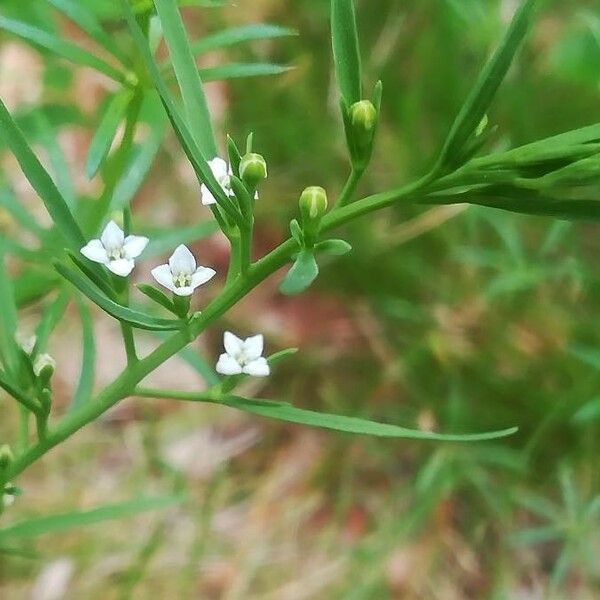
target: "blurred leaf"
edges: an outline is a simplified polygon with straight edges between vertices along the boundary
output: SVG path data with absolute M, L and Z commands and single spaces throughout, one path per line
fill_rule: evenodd
M 136 284 L 136 286 L 140 291 L 142 293 L 154 302 L 162 306 L 174 314 L 178 314 L 173 301 L 163 292 L 157 288 L 153 286 L 146 284 Z
M 164 35 L 182 95 L 190 131 L 204 158 L 211 159 L 217 155 L 212 126 L 200 76 L 190 48 L 184 26 L 175 1 L 171 0 L 153 0 L 161 21 Z
M 124 82 L 124 75 L 117 69 L 113 67 L 103 60 L 98 58 L 91 53 L 86 51 L 79 47 L 48 32 L 31 25 L 12 19 L 7 18 L 0 15 L 0 29 L 3 29 L 35 45 L 46 49 L 76 64 L 86 66 L 102 73 L 120 83 Z
M 78 251 L 85 243 L 85 239 L 66 203 L 50 177 L 28 145 L 23 135 L 14 122 L 4 104 L 0 99 L 0 126 L 11 151 L 19 163 L 24 174 L 31 185 L 41 198 L 54 222 L 61 233 L 70 246 Z
M 541 543 L 545 543 L 559 539 L 562 533 L 558 526 L 553 525 L 539 527 L 520 530 L 512 533 L 508 535 L 508 540 L 511 544 L 518 545 L 532 545 Z
M 237 396 L 230 395 L 219 399 L 218 402 L 247 412 L 269 418 L 305 425 L 330 429 L 338 431 L 384 437 L 416 439 L 438 441 L 480 441 L 499 438 L 511 435 L 516 432 L 518 428 L 512 428 L 498 431 L 476 434 L 459 435 L 455 434 L 443 434 L 409 429 L 389 424 L 375 422 L 359 418 L 330 414 L 297 408 L 288 404 L 259 399 L 249 399 Z
M 515 56 L 529 28 L 536 0 L 523 0 L 516 12 L 508 29 L 502 41 L 489 61 L 482 70 L 474 87 L 466 100 L 453 124 L 443 147 L 440 158 L 440 164 L 446 165 L 452 158 L 460 153 L 468 140 L 475 131 L 487 111 Z
M 315 245 L 315 250 L 319 252 L 323 252 L 330 255 L 335 256 L 342 256 L 348 253 L 352 250 L 352 246 L 344 240 L 338 239 L 330 239 L 319 242 Z
M 78 298 L 77 303 L 82 330 L 82 346 L 81 363 L 79 380 L 69 407 L 69 411 L 77 409 L 85 403 L 91 398 L 93 390 L 95 373 L 96 347 L 95 345 L 93 323 L 89 310 L 85 304 Z
M 0 207 L 6 210 L 20 227 L 31 232 L 38 238 L 42 237 L 46 231 L 38 224 L 36 220 L 17 198 L 11 190 L 7 189 L 0 189 Z
M 141 497 L 131 501 L 105 506 L 85 511 L 76 511 L 32 519 L 11 525 L 0 530 L 0 540 L 30 538 L 45 534 L 67 531 L 71 529 L 112 520 L 135 516 L 146 511 L 163 509 L 179 504 L 185 499 L 181 496 L 158 496 L 156 497 Z
M 298 35 L 295 30 L 277 25 L 262 23 L 245 25 L 224 29 L 213 34 L 206 35 L 201 39 L 191 43 L 191 50 L 194 56 L 238 44 L 256 40 L 261 40 Z
M 297 256 L 292 266 L 280 284 L 279 288 L 281 292 L 286 295 L 295 295 L 300 293 L 309 287 L 318 275 L 319 269 L 312 251 L 302 250 Z
M 61 289 L 53 302 L 48 305 L 43 312 L 42 317 L 36 329 L 36 342 L 34 352 L 37 353 L 46 351 L 49 338 L 52 333 L 63 317 L 70 299 L 68 293 L 65 289 Z
M 275 75 L 283 73 L 293 69 L 293 67 L 283 65 L 267 63 L 232 63 L 200 69 L 200 73 L 204 82 L 225 80 L 248 77 Z
M 357 27 L 353 0 L 331 0 L 331 26 L 332 42 L 336 77 L 341 94 L 347 107 L 361 100 L 362 96 L 361 81 L 361 67 Z
M 598 396 L 587 402 L 576 411 L 572 418 L 572 421 L 581 425 L 600 420 L 600 396 Z
M 6 370 L 10 374 L 15 375 L 18 364 L 18 360 L 16 343 L 17 323 L 17 311 L 15 303 L 15 298 L 12 281 L 6 269 L 5 258 L 5 240 L 0 236 L 0 358 Z
M 109 152 L 119 126 L 133 97 L 133 92 L 127 89 L 116 93 L 104 106 L 100 116 L 100 122 L 91 141 L 86 160 L 85 169 L 86 176 L 90 179 L 94 177 L 102 165 Z

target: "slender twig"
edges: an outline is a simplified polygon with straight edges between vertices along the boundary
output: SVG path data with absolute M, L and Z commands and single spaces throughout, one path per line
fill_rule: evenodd
M 336 208 L 345 206 L 351 199 L 362 176 L 364 169 L 358 169 L 353 167 L 349 176 L 334 206 Z

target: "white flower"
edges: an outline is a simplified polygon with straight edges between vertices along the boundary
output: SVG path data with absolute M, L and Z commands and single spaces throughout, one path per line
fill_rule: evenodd
M 188 296 L 192 294 L 196 288 L 210 280 L 217 273 L 213 269 L 202 266 L 197 267 L 196 260 L 188 248 L 184 245 L 180 245 L 176 249 L 166 264 L 155 267 L 151 272 L 157 282 L 179 296 Z
M 94 239 L 81 249 L 81 253 L 87 258 L 95 262 L 105 265 L 110 271 L 119 276 L 124 277 L 130 274 L 134 267 L 134 260 L 142 253 L 149 241 L 146 237 L 131 235 L 125 236 L 123 231 L 114 221 L 110 221 L 106 226 L 99 239 Z
M 229 332 L 224 332 L 224 345 L 226 352 L 220 355 L 216 368 L 217 372 L 224 375 L 234 375 L 243 373 L 254 376 L 268 376 L 270 373 L 270 369 L 266 359 L 262 357 L 263 349 L 263 335 L 256 335 L 243 340 Z
M 13 489 L 11 484 L 6 484 L 4 492 L 1 494 L 2 498 L 2 504 L 4 508 L 6 508 L 14 504 L 15 498 L 14 492 L 13 494 L 11 489 Z
M 215 157 L 207 163 L 217 181 L 226 195 L 230 197 L 234 196 L 230 183 L 230 177 L 233 173 L 231 166 L 224 160 L 219 157 Z M 205 184 L 201 184 L 201 200 L 203 205 L 211 205 L 217 203 L 216 199 Z M 255 199 L 258 199 L 258 192 L 256 192 Z

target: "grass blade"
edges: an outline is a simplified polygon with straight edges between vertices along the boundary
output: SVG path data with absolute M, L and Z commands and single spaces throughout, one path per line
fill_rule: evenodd
M 329 429 L 349 433 L 362 434 L 382 437 L 415 439 L 437 441 L 456 441 L 460 442 L 475 441 L 482 441 L 500 438 L 511 435 L 517 431 L 516 427 L 497 431 L 474 434 L 441 434 L 425 431 L 414 430 L 389 424 L 376 422 L 360 418 L 329 414 L 297 408 L 289 404 L 256 399 L 251 399 L 230 395 L 219 400 L 220 403 L 254 414 L 265 417 L 293 423 Z
M 443 148 L 439 161 L 440 165 L 447 165 L 454 157 L 458 155 L 481 121 L 489 107 L 513 60 L 515 55 L 528 31 L 534 10 L 536 0 L 524 0 L 517 10 L 505 35 L 499 46 L 481 72 L 472 91 L 466 100 L 452 126 Z
M 122 83 L 125 81 L 125 75 L 120 71 L 101 59 L 86 51 L 72 43 L 59 38 L 48 32 L 23 22 L 0 16 L 0 28 L 5 30 L 37 46 L 39 46 L 51 52 L 76 64 L 89 67 L 104 74 L 115 81 Z
M 28 145 L 22 133 L 16 125 L 3 102 L 0 99 L 0 128 L 6 142 L 20 165 L 23 172 L 31 185 L 43 201 L 56 226 L 70 247 L 78 251 L 85 243 L 85 239 L 79 227 L 69 209 L 64 199 L 49 175 Z
M 199 70 L 203 80 L 207 82 L 214 81 L 220 81 L 240 78 L 275 75 L 287 72 L 294 68 L 289 66 L 270 63 L 230 63 L 226 64 Z
M 102 165 L 109 152 L 118 128 L 119 124 L 123 118 L 130 102 L 133 97 L 133 92 L 130 90 L 122 90 L 114 95 L 104 107 L 101 116 L 99 125 L 93 136 L 87 156 L 85 167 L 86 176 L 90 179 L 94 177 Z
M 361 67 L 357 27 L 353 0 L 331 0 L 331 23 L 332 41 L 336 78 L 343 99 L 347 107 L 361 100 L 362 93 L 361 88 Z
M 6 370 L 10 374 L 15 374 L 18 366 L 18 358 L 15 338 L 17 330 L 17 311 L 15 303 L 15 297 L 11 279 L 6 269 L 5 261 L 6 247 L 4 238 L 0 237 L 0 350 L 0 358 Z
M 144 497 L 121 503 L 101 507 L 85 511 L 76 511 L 32 519 L 12 525 L 0 530 L 0 540 L 30 538 L 45 534 L 67 531 L 71 529 L 112 520 L 135 516 L 145 511 L 162 509 L 173 506 L 182 502 L 184 497 L 175 495 Z
M 191 133 L 200 150 L 205 157 L 211 158 L 217 155 L 217 151 L 210 116 L 199 73 L 190 48 L 182 20 L 175 0 L 153 0 L 162 25 L 164 37 L 168 47 L 175 73 L 181 92 Z

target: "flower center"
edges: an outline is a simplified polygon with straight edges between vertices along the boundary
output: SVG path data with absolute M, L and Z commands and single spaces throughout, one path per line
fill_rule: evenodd
M 191 286 L 191 275 L 183 272 L 173 273 L 173 280 L 174 286 L 178 288 L 187 287 Z
M 110 260 L 119 260 L 125 258 L 124 251 L 123 247 L 115 247 L 111 248 L 106 248 L 107 255 Z
M 241 367 L 246 366 L 249 361 L 249 360 L 246 354 L 245 350 L 241 350 L 235 355 L 235 359 Z

